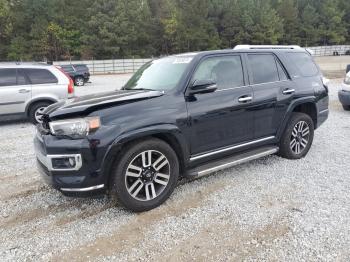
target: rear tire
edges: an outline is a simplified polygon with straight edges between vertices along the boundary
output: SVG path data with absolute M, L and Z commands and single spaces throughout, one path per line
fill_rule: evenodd
M 83 77 L 79 76 L 77 77 L 75 77 L 74 82 L 76 86 L 84 86 L 85 82 Z
M 346 111 L 350 111 L 350 106 L 348 105 L 342 105 L 344 110 Z
M 31 122 L 35 125 L 39 123 L 41 123 L 40 117 L 42 113 L 51 103 L 47 102 L 39 102 L 34 104 L 30 107 L 28 115 L 30 122 Z
M 314 135 L 314 124 L 310 116 L 304 113 L 294 112 L 291 117 L 289 122 L 281 138 L 280 143 L 279 156 L 289 159 L 299 159 L 304 157 L 308 152 L 312 144 Z
M 179 175 L 179 162 L 176 154 L 172 148 L 166 143 L 159 139 L 153 138 L 142 141 L 138 140 L 128 145 L 123 151 L 121 156 L 116 161 L 111 173 L 111 190 L 112 198 L 116 197 L 117 201 L 127 208 L 133 211 L 138 212 L 146 211 L 157 207 L 167 200 L 173 191 L 177 183 Z

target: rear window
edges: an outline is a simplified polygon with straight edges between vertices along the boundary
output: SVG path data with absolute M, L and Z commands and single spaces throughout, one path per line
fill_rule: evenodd
M 85 65 L 74 65 L 74 67 L 78 70 L 88 70 L 88 67 Z
M 16 74 L 16 69 L 0 69 L 0 86 L 10 86 L 17 85 Z
M 318 74 L 318 69 L 316 65 L 314 63 L 310 55 L 305 53 L 294 53 L 289 52 L 291 53 L 287 53 L 288 58 L 293 61 L 293 62 L 297 67 L 299 70 L 299 72 L 302 76 L 307 77 L 314 76 Z
M 61 66 L 62 69 L 67 72 L 74 72 L 74 70 L 72 66 L 70 65 L 64 65 L 66 66 Z
M 49 71 L 45 69 L 24 69 L 25 72 L 30 80 L 32 84 L 43 84 L 54 83 L 58 83 L 58 81 L 56 77 Z
M 249 62 L 252 73 L 252 77 L 251 82 L 254 84 L 259 84 L 279 81 L 279 77 L 278 70 L 276 64 L 275 57 L 271 54 L 249 54 L 248 57 L 248 62 Z

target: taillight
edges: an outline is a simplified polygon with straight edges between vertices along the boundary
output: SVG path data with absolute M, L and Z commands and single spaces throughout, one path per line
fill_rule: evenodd
M 57 67 L 56 68 L 60 70 L 68 79 L 69 80 L 68 89 L 68 94 L 74 94 L 74 83 L 70 76 L 60 67 L 55 66 Z
M 68 94 L 74 94 L 74 85 L 73 81 L 69 76 Z

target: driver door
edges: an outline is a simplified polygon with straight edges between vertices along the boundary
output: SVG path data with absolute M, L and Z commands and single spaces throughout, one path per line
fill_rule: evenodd
M 232 55 L 210 56 L 202 59 L 192 77 L 190 85 L 196 81 L 212 79 L 217 85 L 217 91 L 205 94 L 198 94 L 187 97 L 187 105 L 191 128 L 191 152 L 192 156 L 197 155 L 222 148 L 237 145 L 253 139 L 254 135 L 253 128 L 254 124 L 253 119 L 253 112 L 250 107 L 253 100 L 253 95 L 252 88 L 246 85 L 247 81 L 246 77 L 247 75 L 244 69 L 241 55 Z

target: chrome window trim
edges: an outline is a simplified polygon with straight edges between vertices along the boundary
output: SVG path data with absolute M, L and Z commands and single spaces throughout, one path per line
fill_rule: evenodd
M 241 86 L 229 88 L 223 89 L 219 89 L 214 92 L 217 92 L 229 90 L 241 88 L 247 87 L 251 87 L 259 85 L 271 84 L 276 83 L 287 82 L 291 82 L 293 81 L 289 79 L 287 80 L 283 80 L 271 82 L 262 83 L 258 84 L 254 84 Z
M 256 144 L 257 143 L 266 141 L 271 140 L 275 138 L 275 136 L 270 136 L 268 137 L 267 137 L 244 143 L 233 146 L 231 146 L 223 148 L 213 151 L 206 153 L 201 154 L 192 156 L 190 157 L 190 161 L 194 161 L 199 159 L 211 156 L 217 154 L 225 152 L 236 149 L 250 145 Z

